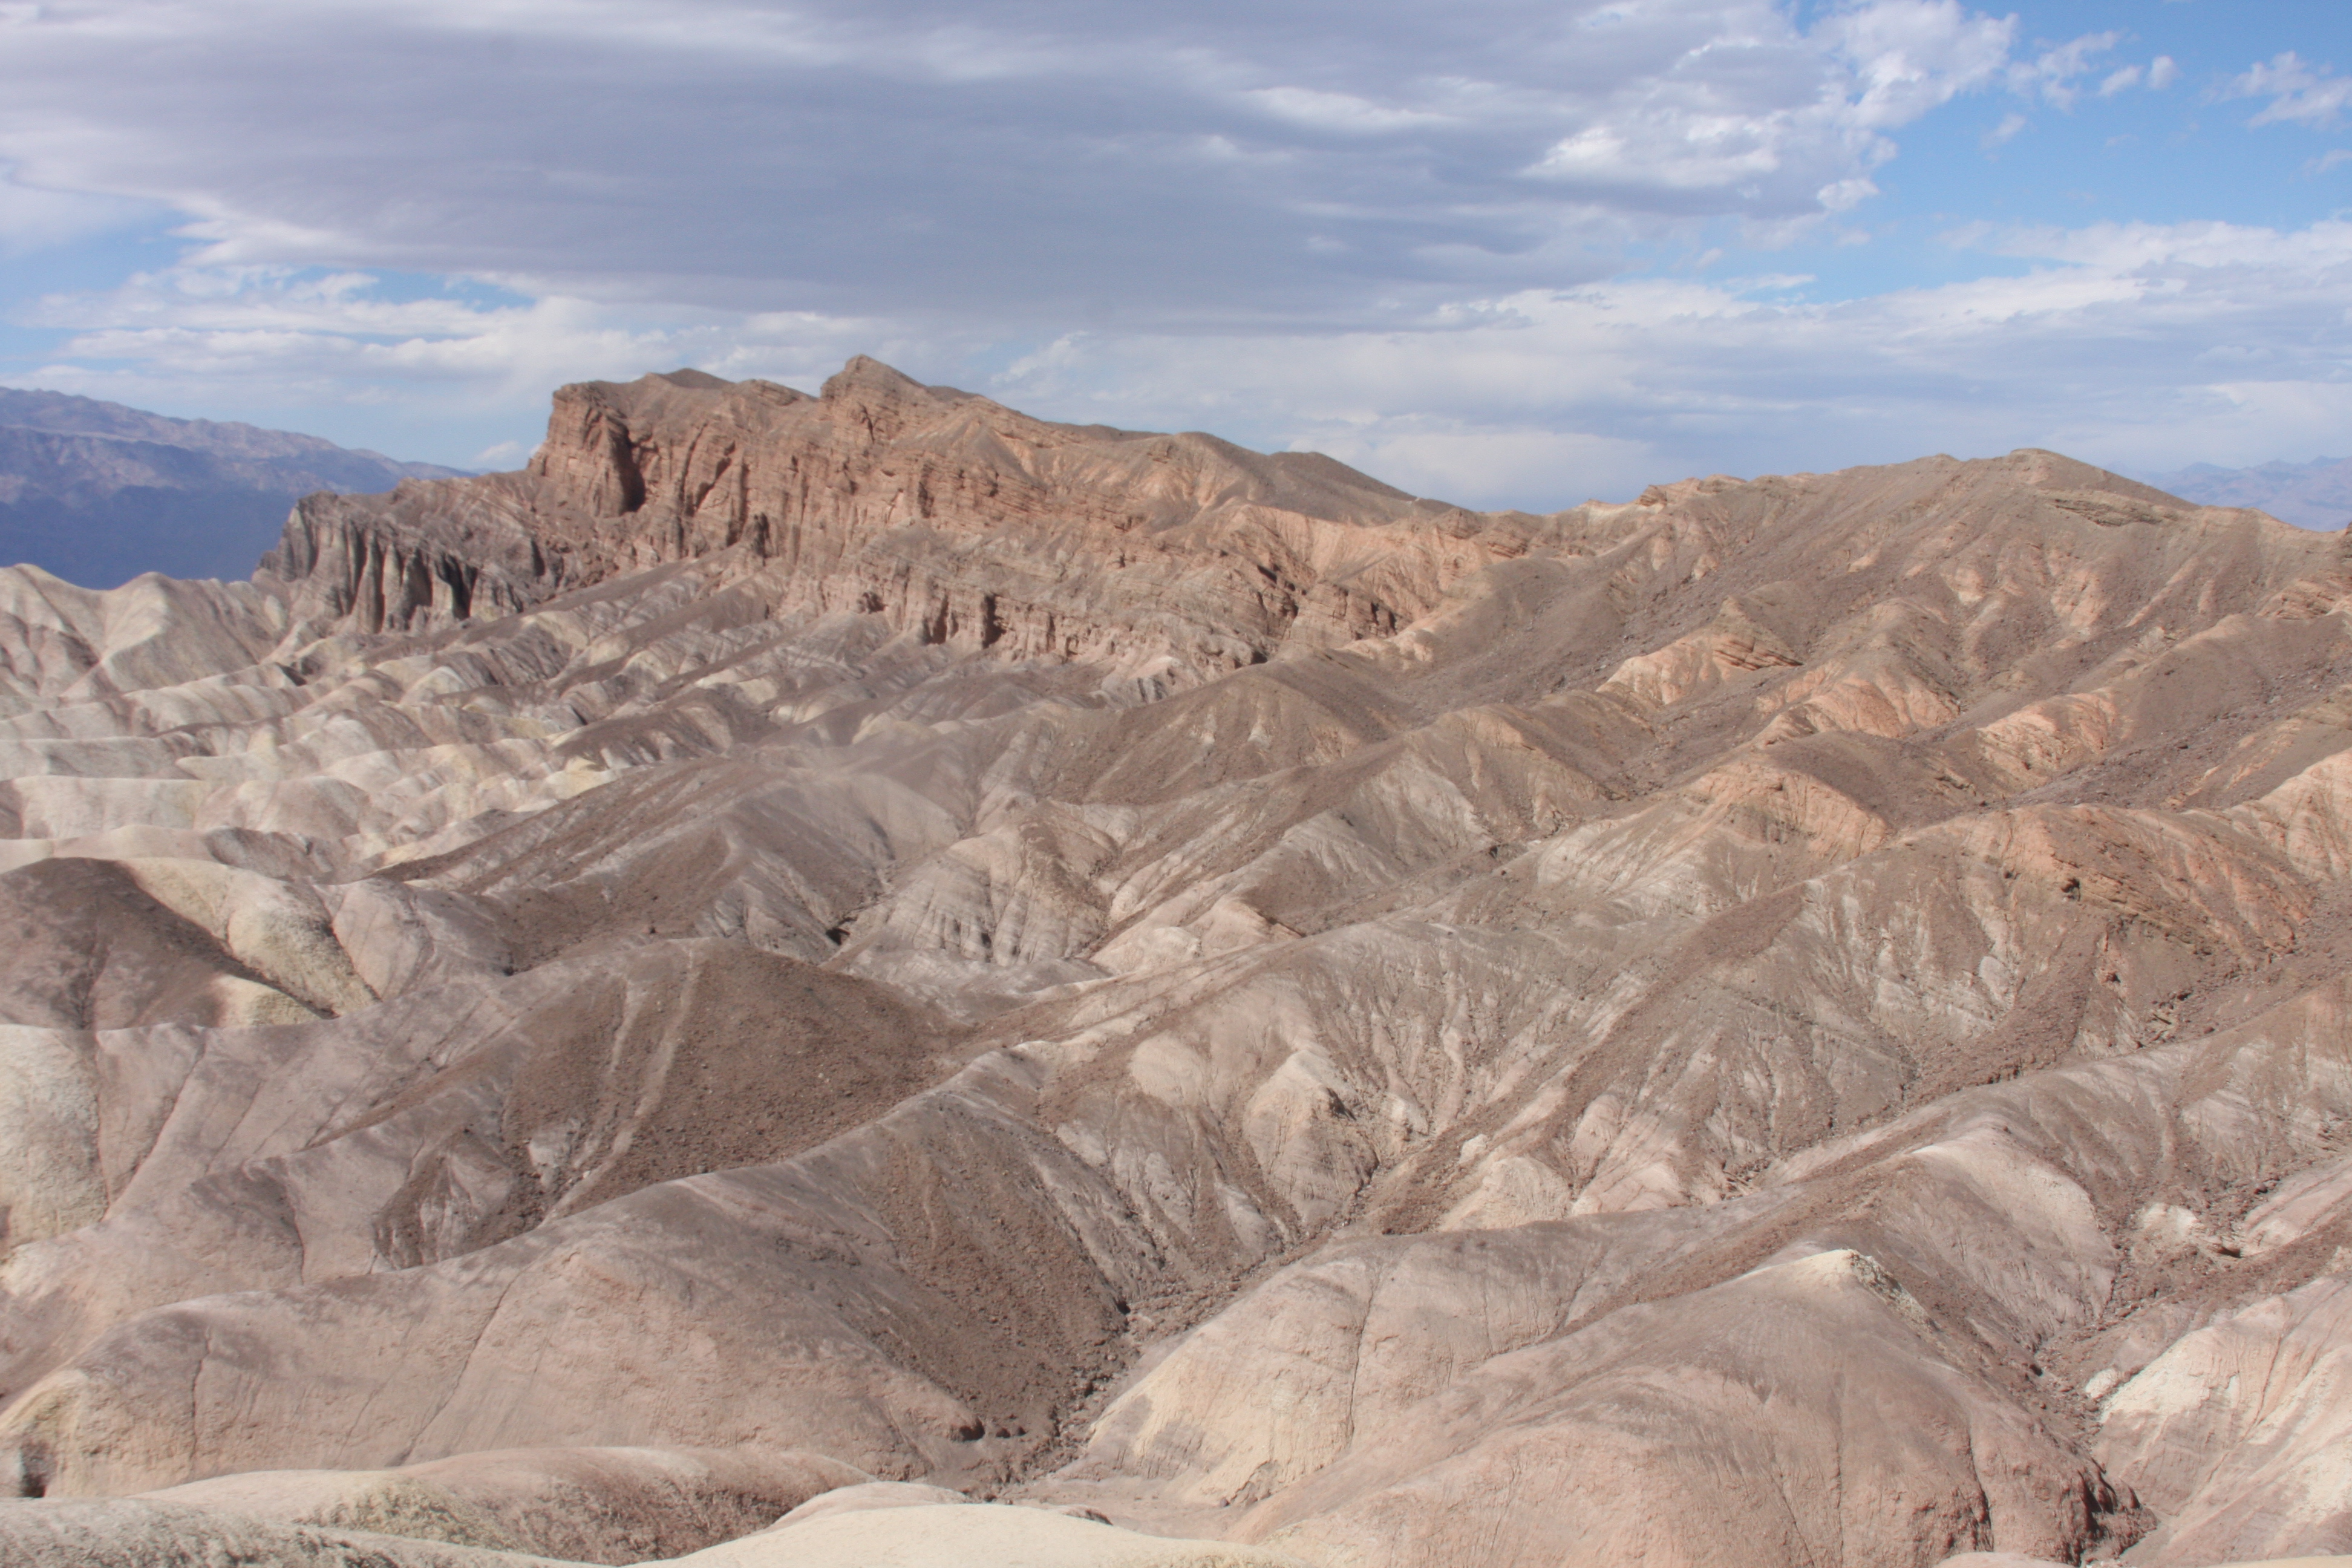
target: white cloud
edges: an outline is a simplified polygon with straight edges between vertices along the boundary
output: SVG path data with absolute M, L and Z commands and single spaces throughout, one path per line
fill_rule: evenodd
M 1868 174 L 1895 153 L 1886 135 L 1965 92 L 1998 79 L 2007 57 L 2014 24 L 1967 11 L 1952 0 L 1876 0 L 1832 13 L 1811 34 L 1717 38 L 1666 71 L 1623 85 L 1590 121 L 1554 143 L 1529 171 L 1604 200 L 1643 192 L 1655 205 L 1738 213 L 1759 222 L 1801 222 L 1847 210 L 1878 192 Z
M 1003 336 L 934 319 L 635 306 L 562 295 L 400 298 L 367 273 L 292 273 L 268 268 L 181 268 L 109 291 L 47 300 L 41 320 L 75 336 L 40 383 L 141 405 L 249 411 L 304 405 L 303 425 L 381 448 L 479 467 L 511 461 L 542 418 L 550 385 L 690 364 L 812 388 L 852 353 L 873 353 L 925 379 L 970 386 L 1043 416 L 1139 427 L 1203 427 L 1265 447 L 1319 447 L 1413 490 L 1476 504 L 1555 507 L 1696 472 L 1834 468 L 1945 449 L 1967 455 L 2042 444 L 2131 470 L 2339 449 L 2352 405 L 2352 220 L 2284 230 L 2213 223 L 1959 230 L 1952 244 L 2023 268 L 2022 273 L 1843 300 L 1810 300 L 1807 278 L 1639 279 L 1461 296 L 1387 327 L 1330 331 L 1269 327 L 1181 333 L 1109 324 L 1008 354 Z M 481 436 L 422 447 L 396 432 L 488 410 L 519 447 L 485 452 Z
M 1842 180 L 1824 186 L 1816 194 L 1816 199 L 1825 212 L 1833 214 L 1849 211 L 1880 192 L 1878 186 L 1867 178 L 1856 176 Z
M 530 458 L 532 448 L 519 440 L 507 440 L 495 443 L 476 453 L 467 467 L 482 470 L 509 469 L 520 467 Z
M 2336 77 L 2328 66 L 2313 67 L 2290 50 L 2265 63 L 2259 63 L 2227 84 L 2222 95 L 2231 98 L 2269 98 L 2272 101 L 2248 122 L 2256 125 L 2291 121 L 2316 128 L 2333 125 L 2352 100 L 2352 78 Z
M 1774 174 L 1783 165 L 1781 153 L 1771 142 L 1770 128 L 1737 117 L 1721 116 L 1701 119 L 1682 116 L 1675 137 L 1639 137 L 1613 128 L 1592 126 L 1554 145 L 1536 166 L 1538 173 L 1563 177 L 1590 186 L 1650 187 L 1676 192 L 1713 190 Z
M 1595 493 L 1622 499 L 1647 483 L 1692 472 L 1828 468 L 1910 458 L 1938 447 L 1969 456 L 2039 444 L 2140 472 L 2179 467 L 2183 452 L 2223 462 L 2257 461 L 2288 449 L 2339 450 L 2352 388 L 2339 374 L 2352 339 L 2352 223 L 2287 231 L 2214 224 L 1972 232 L 1962 243 L 2034 263 L 2029 272 L 1835 302 L 1795 301 L 1759 283 L 1629 280 L 1496 298 L 1409 331 L 1249 340 L 1086 335 L 1009 368 L 989 388 L 1007 401 L 1129 425 L 1201 423 L 1270 443 L 1317 445 L 1415 489 L 1477 503 L 1557 507 Z
M 2120 32 L 2111 31 L 2081 36 L 2062 45 L 2046 47 L 2032 58 L 2015 60 L 2009 65 L 2007 74 L 2010 89 L 2022 96 L 2039 96 L 2043 101 L 2062 110 L 2071 110 L 2081 95 L 2081 80 L 2094 69 L 2093 58 L 2111 51 L 2122 38 Z
M 272 416 L 384 449 L 487 465 L 516 455 L 557 382 L 693 365 L 812 385 L 857 351 L 1059 417 L 1207 426 L 1264 446 L 1319 445 L 1413 488 L 1475 501 L 1556 504 L 1696 470 L 1811 466 L 2040 442 L 2112 462 L 2270 456 L 2334 407 L 2352 303 L 2343 232 L 2187 225 L 1969 232 L 1956 238 L 2011 276 L 1830 301 L 1802 279 L 1699 280 L 1734 235 L 1759 246 L 1868 215 L 1901 136 L 1963 93 L 2016 93 L 1985 146 L 2000 147 L 2044 110 L 2179 80 L 2176 62 L 2116 63 L 2115 32 L 2021 48 L 2016 21 L 1949 0 L 1360 1 L 1339 13 L 1220 0 L 1150 8 L 1066 0 L 78 0 L 30 10 L 0 0 L 0 153 L 22 175 L 0 185 L 0 225 L 39 244 L 128 211 L 180 215 L 184 264 L 17 310 L 18 324 L 61 334 L 43 382 L 149 405 Z M 2288 54 L 2238 79 L 2265 119 L 2327 124 L 2352 89 Z M 1681 247 L 1689 276 L 1633 276 L 1627 258 Z
M 1998 80 L 2008 62 L 2015 34 L 2015 17 L 1997 18 L 1967 11 L 1953 0 L 1880 0 L 1831 15 L 1821 23 L 1818 35 L 1833 46 L 1853 72 L 1861 89 L 1852 99 L 1855 121 L 1874 129 L 1906 125 L 1959 94 Z
M 202 261 L 537 276 L 568 295 L 725 307 L 985 315 L 1031 331 L 1108 317 L 1174 324 L 1277 316 L 1369 322 L 1399 300 L 1419 308 L 1464 289 L 1556 283 L 1606 275 L 1629 245 L 1676 241 L 1719 219 L 1781 235 L 1868 197 L 1898 130 L 2007 69 L 2015 25 L 1950 0 L 1858 0 L 1803 23 L 1786 1 L 1365 0 L 1340 22 L 1229 0 L 1151 8 L 1049 0 L 425 0 L 393 6 L 353 0 L 77 0 L 23 13 L 0 52 L 0 152 L 43 188 L 131 197 L 185 214 Z
M 2178 79 L 2180 73 L 2178 64 L 2169 56 L 2158 56 L 2145 68 L 2136 64 L 2120 67 L 2110 73 L 2100 82 L 2097 92 L 2101 98 L 2111 98 L 2143 83 L 2150 90 L 2164 90 Z
M 1536 427 L 1479 428 L 1451 420 L 1402 416 L 1363 425 L 1332 422 L 1306 425 L 1292 440 L 1292 449 L 1319 450 L 1410 492 L 1442 497 L 1544 497 L 1538 504 L 1555 508 L 1609 496 L 1570 494 L 1579 479 L 1624 499 L 1639 491 L 1630 476 L 1643 474 L 1654 460 L 1646 444 L 1638 440 Z
M 2335 278 L 2352 266 L 2352 221 L 2330 219 L 2293 231 L 2211 221 L 2176 224 L 2105 223 L 2076 229 L 1982 226 L 1954 236 L 1955 241 L 2000 255 L 2061 261 L 2120 275 L 2191 268 L 2207 277 L 2231 271 L 2257 274 L 2275 283 L 2293 279 Z
M 1349 132 L 1377 132 L 1446 123 L 1451 117 L 1427 110 L 1382 106 L 1354 95 L 1293 87 L 1250 89 L 1243 97 L 1274 116 L 1304 125 Z
M 19 183 L 13 174 L 0 165 L 0 257 L 19 256 L 101 234 L 154 216 L 154 210 L 147 205 L 101 195 L 43 189 Z
M 957 352 L 965 346 L 954 334 L 869 319 L 795 312 L 745 313 L 618 304 L 544 291 L 522 297 L 391 298 L 369 275 L 299 273 L 275 267 L 183 267 L 100 292 L 47 296 L 24 313 L 25 323 L 68 333 L 47 364 L 10 380 L 147 406 L 206 409 L 301 427 L 357 444 L 473 467 L 492 465 L 513 438 L 481 451 L 484 421 L 520 433 L 542 421 L 548 390 L 570 380 L 622 377 L 692 363 L 733 379 L 755 375 L 812 383 L 856 352 L 917 356 Z

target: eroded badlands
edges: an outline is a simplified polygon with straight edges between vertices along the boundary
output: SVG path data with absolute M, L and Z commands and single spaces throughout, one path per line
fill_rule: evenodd
M 1927 1565 L 1973 1552 L 2171 1568 L 2352 1550 L 2352 571 L 2342 537 L 2185 502 L 2052 454 L 1665 487 L 1551 515 L 1478 514 L 1403 495 L 1321 458 L 1044 422 L 856 360 L 817 396 L 691 374 L 566 388 L 528 471 L 305 501 L 251 584 L 142 579 L 106 594 L 0 571 L 0 1559 L 28 1563 L 711 1564 Z

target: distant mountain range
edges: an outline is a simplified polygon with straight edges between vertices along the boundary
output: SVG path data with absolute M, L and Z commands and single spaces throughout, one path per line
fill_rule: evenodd
M 172 418 L 100 400 L 46 391 L 0 387 L 0 564 L 31 563 L 86 587 L 110 587 L 149 570 L 181 577 L 245 577 L 277 538 L 291 502 L 312 491 L 380 491 L 406 478 L 452 478 L 461 471 L 344 448 L 320 437 L 239 424 Z
M 2173 494 L 2202 504 L 2256 508 L 2300 527 L 2333 531 L 2352 521 L 2352 459 L 2323 458 L 2302 464 L 2276 461 L 2251 468 L 2231 469 L 2201 463 L 2168 474 L 2147 476 L 2147 481 Z

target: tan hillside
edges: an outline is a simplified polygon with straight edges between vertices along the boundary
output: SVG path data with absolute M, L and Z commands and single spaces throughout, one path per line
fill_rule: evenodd
M 31 1563 L 645 1562 L 1321 1565 L 1928 1565 L 1968 1553 L 2175 1567 L 2352 1552 L 2344 1352 L 2352 1259 L 2352 568 L 2342 538 L 2186 502 L 2051 453 L 1672 486 L 1550 515 L 1479 514 L 1406 496 L 1322 458 L 1042 421 L 856 360 L 816 396 L 690 374 L 565 388 L 529 469 L 302 501 L 254 582 L 78 590 L 34 570 L 0 571 L 0 1450 L 26 1500 L 0 1504 L 0 1558 Z

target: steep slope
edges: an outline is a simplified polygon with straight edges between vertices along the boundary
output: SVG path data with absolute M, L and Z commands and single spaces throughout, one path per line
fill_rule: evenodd
M 1318 1563 L 1925 1563 L 1976 1550 L 2174 1565 L 2348 1548 L 2329 1323 L 2344 1278 L 2352 573 L 2341 539 L 2176 499 L 2048 453 L 1664 488 L 1546 517 L 1472 514 L 1400 495 L 1325 460 L 1041 422 L 856 361 L 818 396 L 686 374 L 565 389 L 530 470 L 305 501 L 256 583 L 83 590 L 0 574 L 13 818 L 0 1128 L 0 1434 L 27 1494 L 278 1510 L 287 1530 L 367 1522 L 319 1510 L 425 1476 L 586 1474 L 617 1499 L 672 1498 L 689 1462 L 762 1497 L 820 1467 L 1058 1508 Z M 740 1508 L 661 1503 L 663 1552 L 737 1531 Z M 545 1551 L 544 1537 L 456 1538 L 446 1498 L 367 1526 Z M 626 1561 L 620 1533 L 562 1550 Z
M 313 496 L 299 509 L 269 568 L 324 594 L 324 609 L 369 628 L 427 626 L 473 613 L 477 595 L 507 607 L 631 571 L 734 549 L 743 567 L 772 565 L 777 610 L 856 611 L 917 640 L 1189 679 L 1262 660 L 1288 642 L 1328 644 L 1387 631 L 1426 608 L 1451 576 L 1525 547 L 1528 520 L 1482 518 L 1410 498 L 1314 454 L 1255 455 L 1204 436 L 1165 437 L 1048 425 L 952 389 L 923 387 L 874 361 L 856 359 L 814 398 L 765 383 L 725 384 L 693 371 L 559 392 L 547 440 L 527 471 L 488 480 L 408 484 L 389 497 Z

